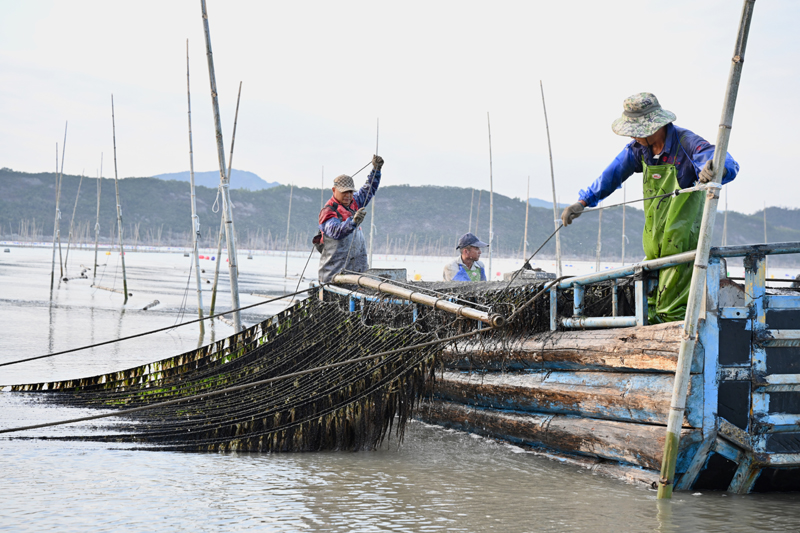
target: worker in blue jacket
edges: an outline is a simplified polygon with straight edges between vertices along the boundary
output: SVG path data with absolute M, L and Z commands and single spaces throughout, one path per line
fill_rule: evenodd
M 616 190 L 634 173 L 643 173 L 643 194 L 645 198 L 664 194 L 714 180 L 716 172 L 712 164 L 715 147 L 697 134 L 674 125 L 675 114 L 662 108 L 653 93 L 638 93 L 626 99 L 623 104 L 623 115 L 611 125 L 615 134 L 633 138 L 592 185 L 580 191 L 578 202 L 567 207 L 562 214 L 562 222 L 567 227 L 587 207 L 593 207 Z M 643 245 L 647 260 L 668 256 L 696 249 L 698 241 L 705 195 L 703 190 L 691 193 L 644 201 L 645 225 L 643 236 Z M 660 270 L 658 290 L 648 298 L 648 318 L 651 323 L 675 321 L 684 319 L 692 273 L 692 263 Z M 730 183 L 738 174 L 739 164 L 726 153 L 722 183 Z
M 486 281 L 487 279 L 484 264 L 479 260 L 481 255 L 481 249 L 490 245 L 480 240 L 472 233 L 467 233 L 459 239 L 456 249 L 460 251 L 460 258 L 444 266 L 443 277 L 445 281 Z

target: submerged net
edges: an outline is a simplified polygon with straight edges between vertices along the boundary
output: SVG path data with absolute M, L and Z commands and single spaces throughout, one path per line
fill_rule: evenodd
M 13 391 L 47 392 L 52 402 L 79 407 L 126 409 L 149 405 L 153 408 L 128 414 L 115 433 L 61 438 L 139 443 L 163 449 L 186 451 L 300 451 L 373 449 L 394 430 L 399 439 L 419 399 L 431 385 L 437 357 L 453 340 L 423 347 L 419 344 L 484 329 L 475 342 L 504 341 L 512 343 L 549 329 L 549 298 L 546 294 L 517 314 L 517 318 L 503 329 L 487 330 L 481 323 L 376 293 L 354 302 L 349 297 L 326 293 L 324 300 L 315 295 L 297 303 L 281 313 L 234 336 L 184 354 L 123 371 L 81 379 L 10 387 Z M 418 284 L 480 309 L 488 309 L 509 316 L 527 304 L 546 282 L 505 282 Z M 600 284 L 586 290 L 586 316 L 610 315 L 611 284 Z M 401 348 L 411 349 L 264 384 L 254 383 Z M 571 291 L 560 292 L 558 305 L 563 315 L 571 314 Z M 202 395 L 241 386 L 238 391 L 207 397 Z M 631 291 L 623 286 L 621 302 L 631 302 Z M 164 401 L 194 397 L 173 405 L 162 405 Z

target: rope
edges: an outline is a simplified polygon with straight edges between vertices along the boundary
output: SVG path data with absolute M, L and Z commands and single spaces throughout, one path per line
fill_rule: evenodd
M 123 341 L 169 330 L 179 327 L 219 317 L 233 312 L 246 310 L 255 307 L 293 296 L 311 291 L 311 288 L 283 295 L 272 299 L 216 314 L 196 319 L 178 324 L 132 335 L 102 342 L 94 344 L 47 354 L 4 363 L 0 363 L 0 367 L 12 365 L 75 352 L 98 347 Z
M 634 203 L 643 202 L 647 200 L 659 199 L 682 194 L 713 189 L 720 189 L 722 185 L 714 182 L 712 182 L 698 184 L 692 187 L 681 189 L 677 189 L 671 192 L 663 194 L 624 202 L 606 206 L 600 206 L 592 208 L 584 209 L 583 213 L 594 212 L 602 210 L 621 206 Z

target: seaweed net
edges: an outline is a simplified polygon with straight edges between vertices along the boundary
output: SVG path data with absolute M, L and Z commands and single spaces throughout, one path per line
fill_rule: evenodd
M 112 433 L 55 438 L 138 443 L 161 449 L 185 451 L 248 451 L 269 452 L 373 449 L 394 431 L 399 440 L 419 400 L 432 386 L 437 357 L 452 340 L 424 347 L 419 344 L 487 328 L 478 322 L 376 293 L 357 301 L 353 312 L 350 297 L 327 293 L 323 300 L 315 295 L 297 303 L 281 313 L 238 334 L 190 352 L 123 371 L 75 380 L 12 386 L 13 391 L 46 392 L 51 401 L 70 406 L 109 409 L 126 409 L 150 405 L 150 409 L 128 414 Z M 416 284 L 451 295 L 463 303 L 509 315 L 529 302 L 545 282 L 487 283 L 462 283 Z M 481 332 L 479 343 L 500 340 L 510 343 L 549 330 L 549 297 L 545 295 L 519 313 L 514 322 L 501 329 Z M 398 349 L 410 350 L 250 387 L 208 398 L 204 394 Z M 586 316 L 605 316 L 610 313 L 610 284 L 601 284 L 586 290 Z M 563 314 L 571 314 L 571 292 L 560 292 L 558 306 Z M 631 301 L 630 290 L 622 290 L 622 301 Z M 182 397 L 187 400 L 171 405 L 159 405 Z

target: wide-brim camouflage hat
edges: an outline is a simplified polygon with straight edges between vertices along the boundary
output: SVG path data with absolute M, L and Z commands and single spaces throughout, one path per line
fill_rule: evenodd
M 352 192 L 356 190 L 352 177 L 343 174 L 339 176 L 334 179 L 334 187 L 341 192 Z
M 625 99 L 623 106 L 623 115 L 612 123 L 612 129 L 617 135 L 642 138 L 652 135 L 662 127 L 676 120 L 676 114 L 662 108 L 654 94 L 650 93 L 638 93 Z

